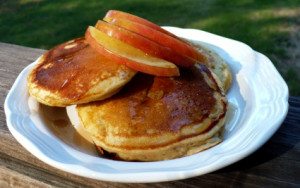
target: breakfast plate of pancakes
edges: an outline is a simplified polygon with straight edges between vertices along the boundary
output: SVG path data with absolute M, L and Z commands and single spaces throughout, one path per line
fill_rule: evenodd
M 261 53 L 255 51 L 243 43 L 200 30 L 171 27 L 163 27 L 181 40 L 191 43 L 211 64 L 205 65 L 199 64 L 189 68 L 180 68 L 180 76 L 156 76 L 145 74 L 124 65 L 114 64 L 115 59 L 100 56 L 83 37 L 63 43 L 48 51 L 23 70 L 17 78 L 5 100 L 5 110 L 8 128 L 20 144 L 39 159 L 54 167 L 77 175 L 99 180 L 134 183 L 172 181 L 201 175 L 220 169 L 246 157 L 263 145 L 277 130 L 286 116 L 288 107 L 288 87 L 269 59 Z M 151 61 L 157 61 L 154 57 Z

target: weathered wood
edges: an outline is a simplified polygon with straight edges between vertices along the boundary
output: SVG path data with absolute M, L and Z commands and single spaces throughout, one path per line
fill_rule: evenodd
M 51 187 L 51 186 L 32 178 L 25 175 L 9 169 L 2 166 L 0 166 L 0 186 L 1 188 L 12 187 Z
M 300 97 L 290 97 L 290 105 L 288 115 L 280 129 L 276 133 L 263 147 L 253 154 L 241 161 L 226 168 L 213 173 L 197 177 L 179 181 L 149 184 L 124 184 L 109 182 L 98 181 L 73 175 L 54 168 L 42 162 L 25 150 L 12 136 L 7 129 L 3 106 L 4 101 L 7 94 L 16 77 L 22 69 L 33 61 L 44 52 L 44 50 L 28 48 L 10 44 L 0 43 L 0 146 L 0 187 L 24 187 L 28 186 L 35 187 L 45 187 L 49 186 L 68 187 L 190 187 L 209 186 L 220 187 L 229 186 L 238 187 L 242 186 L 261 187 L 300 187 Z

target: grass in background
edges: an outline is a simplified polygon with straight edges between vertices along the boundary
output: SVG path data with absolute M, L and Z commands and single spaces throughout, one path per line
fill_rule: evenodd
M 300 4 L 300 0 L 230 0 L 211 0 L 207 1 L 201 0 L 178 0 L 168 1 L 162 0 L 150 1 L 128 0 L 118 1 L 100 0 L 87 1 L 83 0 L 71 1 L 59 1 L 55 0 L 49 1 L 36 0 L 6 1 L 0 0 L 0 41 L 38 48 L 48 49 L 55 45 L 70 39 L 83 35 L 87 26 L 95 24 L 97 20 L 103 17 L 107 10 L 112 9 L 120 10 L 132 13 L 148 19 L 160 25 L 168 25 L 189 28 L 193 28 L 200 29 L 244 42 L 256 50 L 265 54 L 270 58 L 288 83 L 290 89 L 291 95 L 300 95 Z

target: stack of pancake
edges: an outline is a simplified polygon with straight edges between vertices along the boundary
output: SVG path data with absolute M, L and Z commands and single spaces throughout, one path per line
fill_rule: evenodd
M 226 64 L 215 54 L 203 52 L 211 62 L 211 67 L 197 64 L 189 68 L 180 69 L 180 77 L 158 77 L 137 72 L 125 66 L 114 62 L 100 55 L 88 44 L 84 38 L 79 38 L 59 45 L 48 51 L 39 59 L 37 64 L 28 76 L 28 89 L 31 96 L 41 103 L 51 106 L 66 107 L 72 124 L 82 127 L 92 142 L 96 145 L 99 152 L 102 156 L 112 156 L 116 159 L 135 161 L 154 161 L 171 159 L 190 155 L 211 147 L 222 141 L 222 131 L 227 110 L 227 102 L 225 94 L 231 83 L 231 74 Z

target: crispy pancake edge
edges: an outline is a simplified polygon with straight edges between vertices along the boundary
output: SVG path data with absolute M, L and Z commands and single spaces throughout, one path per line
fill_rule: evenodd
M 166 146 L 154 148 L 146 149 L 138 149 L 132 150 L 117 148 L 113 148 L 105 146 L 102 142 L 100 142 L 95 138 L 93 139 L 95 144 L 103 149 L 108 152 L 116 154 L 120 159 L 128 161 L 153 161 L 168 160 L 195 154 L 199 152 L 207 149 L 216 145 L 221 142 L 223 138 L 221 133 L 224 127 L 225 117 L 220 119 L 219 123 L 212 129 L 206 133 L 205 133 L 176 142 Z

